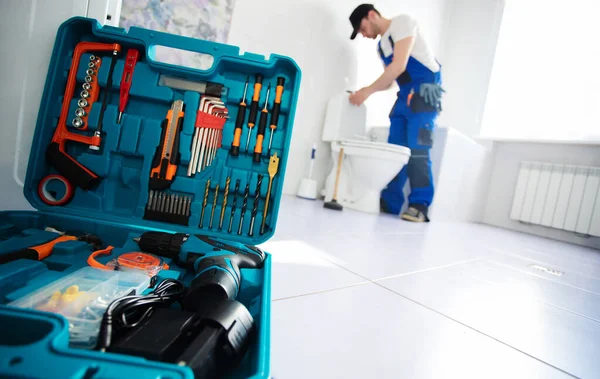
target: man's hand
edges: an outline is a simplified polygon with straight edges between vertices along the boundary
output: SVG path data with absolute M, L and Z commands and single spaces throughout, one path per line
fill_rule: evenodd
M 365 100 L 373 93 L 369 87 L 364 87 L 358 91 L 351 94 L 349 98 L 350 102 L 354 105 L 359 106 L 364 103 Z

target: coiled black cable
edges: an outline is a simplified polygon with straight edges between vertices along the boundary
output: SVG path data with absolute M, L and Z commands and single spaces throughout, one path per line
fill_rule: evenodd
M 153 291 L 147 295 L 137 295 L 125 296 L 115 300 L 109 305 L 103 317 L 100 328 L 97 345 L 97 349 L 104 351 L 110 346 L 112 338 L 113 330 L 117 330 L 125 328 L 132 328 L 138 325 L 151 315 L 154 308 L 161 307 L 167 308 L 183 297 L 186 289 L 182 282 L 174 279 L 166 279 L 156 285 Z

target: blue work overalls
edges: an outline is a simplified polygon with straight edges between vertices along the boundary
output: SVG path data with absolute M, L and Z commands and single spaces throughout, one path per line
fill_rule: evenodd
M 411 149 L 411 156 L 408 163 L 381 193 L 383 209 L 388 213 L 399 214 L 403 205 L 404 199 L 403 188 L 408 177 L 410 181 L 411 192 L 408 198 L 409 205 L 418 204 L 428 206 L 432 203 L 434 191 L 430 157 L 430 150 L 432 146 L 432 136 L 438 111 L 417 113 L 413 112 L 407 102 L 412 90 L 417 97 L 420 85 L 424 83 L 436 83 L 441 85 L 441 70 L 436 74 L 414 58 L 410 56 L 405 72 L 396 79 L 399 86 L 398 98 L 392 109 L 390 116 L 391 123 L 388 143 L 404 146 Z M 379 53 L 386 67 L 393 61 L 393 52 L 386 58 L 379 42 Z M 392 51 L 394 47 L 394 42 L 390 36 Z

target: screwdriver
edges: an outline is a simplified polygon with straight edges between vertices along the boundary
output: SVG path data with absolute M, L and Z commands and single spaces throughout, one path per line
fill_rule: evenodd
M 267 105 L 268 107 L 268 102 L 270 91 L 270 84 L 269 84 L 266 97 L 265 102 L 264 108 L 262 109 L 258 128 L 253 160 L 255 162 L 260 162 L 265 131 L 266 131 L 266 127 L 268 112 Z
M 261 74 L 256 74 L 253 97 L 250 108 L 250 113 L 248 123 L 248 134 L 246 148 L 246 154 L 248 150 L 252 129 L 255 125 L 257 114 L 258 108 L 258 104 L 260 97 L 260 92 L 262 87 L 262 83 L 263 77 Z
M 239 107 L 234 132 L 234 137 L 230 151 L 230 154 L 234 156 L 238 156 L 243 125 L 247 105 L 246 102 L 246 98 L 247 90 L 249 82 L 249 77 L 247 77 L 243 94 Z
M 273 135 L 277 126 L 281 104 L 281 101 L 284 88 L 285 78 L 281 77 L 278 77 L 277 80 L 276 95 L 273 106 L 271 115 L 270 132 L 270 138 L 268 148 L 268 155 L 271 155 L 271 150 Z
M 138 60 L 139 55 L 139 51 L 135 49 L 128 49 L 120 86 L 120 92 L 119 111 L 117 123 L 120 124 L 123 113 L 127 104 L 130 90 L 131 86 L 132 78 L 135 66 Z
M 261 235 L 265 233 L 265 226 L 270 197 L 273 180 L 277 172 L 279 163 L 279 158 L 276 152 L 270 159 L 268 168 L 269 180 L 267 193 L 265 201 L 265 205 L 263 213 L 263 217 L 260 232 Z

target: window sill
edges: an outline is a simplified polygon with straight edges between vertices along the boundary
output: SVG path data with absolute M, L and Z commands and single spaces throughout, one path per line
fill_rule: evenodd
M 575 145 L 600 145 L 600 139 L 590 139 L 586 140 L 578 139 L 568 140 L 546 139 L 520 138 L 498 137 L 481 135 L 474 138 L 476 141 L 487 142 L 510 143 L 527 143 L 550 144 Z

